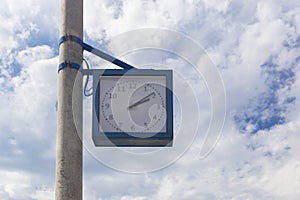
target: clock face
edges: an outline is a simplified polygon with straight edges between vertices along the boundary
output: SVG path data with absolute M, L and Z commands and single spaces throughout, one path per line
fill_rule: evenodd
M 151 133 L 166 132 L 166 77 L 157 75 L 153 76 L 128 75 L 118 76 L 108 75 L 110 76 L 101 76 L 99 84 L 100 85 L 99 100 L 99 129 L 105 132 L 115 132 L 138 133 Z

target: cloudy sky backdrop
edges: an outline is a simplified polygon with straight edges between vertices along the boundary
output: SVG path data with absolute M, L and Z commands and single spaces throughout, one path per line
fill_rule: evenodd
M 116 35 L 139 28 L 163 28 L 176 31 L 194 40 L 205 50 L 219 70 L 225 86 L 227 99 L 226 120 L 222 134 L 215 148 L 204 160 L 197 157 L 200 151 L 201 138 L 196 139 L 188 151 L 171 166 L 152 173 L 130 174 L 117 171 L 105 166 L 86 151 L 84 155 L 84 197 L 89 200 L 104 199 L 267 199 L 300 199 L 300 100 L 300 1 L 218 0 L 178 0 L 174 1 L 162 0 L 144 1 L 136 0 L 113 1 L 107 0 L 98 1 L 84 0 L 84 39 L 87 43 L 105 49 L 108 41 Z M 0 199 L 54 199 L 55 165 L 55 150 L 57 103 L 57 76 L 59 25 L 59 0 L 42 1 L 34 0 L 0 0 L 0 163 Z M 91 57 L 91 63 L 97 62 Z

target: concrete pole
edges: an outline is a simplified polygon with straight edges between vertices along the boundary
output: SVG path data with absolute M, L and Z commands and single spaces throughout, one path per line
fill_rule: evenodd
M 68 67 L 61 69 L 58 76 L 58 118 L 57 133 L 56 156 L 56 177 L 55 200 L 82 200 L 82 142 L 79 135 L 82 135 L 82 74 L 75 69 Z M 68 34 L 76 36 L 82 39 L 83 35 L 83 0 L 61 0 L 61 13 L 60 36 L 64 36 Z M 66 41 L 60 45 L 59 56 L 59 63 L 66 61 L 82 64 L 82 47 L 74 41 Z

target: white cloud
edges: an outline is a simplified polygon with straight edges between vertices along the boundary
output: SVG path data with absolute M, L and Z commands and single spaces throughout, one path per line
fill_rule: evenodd
M 5 41 L 0 44 L 0 56 L 4 57 L 11 53 L 11 51 L 17 48 L 22 48 L 23 44 L 26 46 L 32 44 L 37 45 L 38 41 L 37 38 L 43 38 L 44 42 L 48 43 L 54 39 L 52 38 L 57 38 L 58 31 L 59 17 L 59 6 L 57 2 L 53 0 L 54 1 L 41 2 L 34 0 L 27 0 L 21 3 L 20 5 L 19 1 L 11 0 L 12 1 L 3 0 L 1 3 L 0 18 L 1 22 L 0 27 L 0 37 L 1 41 Z
M 218 12 L 225 13 L 227 11 L 228 7 L 231 2 L 228 0 L 224 1 L 218 0 L 210 0 L 212 1 L 207 0 L 203 0 L 204 4 L 207 9 L 212 9 L 217 11 Z
M 1 41 L 6 41 L 5 43 L 1 43 L 1 49 L 0 49 L 1 54 L 3 54 L 5 50 L 4 48 L 13 48 L 17 47 L 17 43 L 14 39 L 13 31 L 14 27 L 17 22 L 17 20 L 13 19 L 6 18 L 0 15 L 0 19 L 2 22 L 0 28 L 0 37 Z
M 20 200 L 25 199 L 35 200 L 46 199 L 44 200 L 49 199 L 49 200 L 54 198 L 54 194 L 53 189 L 45 187 L 39 187 L 35 186 L 36 182 L 35 177 L 23 172 L 11 171 L 7 170 L 5 171 L 1 170 L 0 173 L 1 178 L 0 187 L 0 198 L 3 199 L 11 200 L 16 199 Z
M 87 34 L 89 38 L 96 41 L 104 37 L 111 37 L 124 32 L 139 28 L 154 27 L 169 28 L 176 27 L 180 20 L 186 21 L 192 19 L 194 11 L 192 2 L 188 1 L 168 1 L 166 0 L 157 2 L 155 1 L 140 1 L 136 0 L 134 1 L 117 1 L 114 3 L 85 1 L 85 7 L 88 11 L 85 14 L 84 22 Z
M 299 121 L 295 121 L 278 127 L 268 132 L 262 132 L 252 136 L 240 134 L 232 128 L 232 124 L 227 124 L 227 129 L 223 135 L 216 148 L 211 155 L 202 160 L 197 160 L 198 148 L 192 148 L 188 153 L 172 166 L 161 171 L 143 175 L 122 174 L 105 169 L 95 169 L 94 173 L 86 172 L 86 179 L 91 181 L 85 182 L 86 194 L 91 199 L 96 199 L 100 197 L 104 199 L 114 198 L 129 197 L 136 199 L 142 198 L 151 199 L 222 199 L 297 199 L 300 195 L 298 188 L 300 185 L 300 167 L 299 147 L 298 143 L 299 137 L 297 130 L 300 125 Z M 98 191 L 97 194 L 91 195 L 91 191 Z M 102 182 L 101 186 L 96 184 Z M 118 191 L 114 189 L 119 186 Z
M 34 200 L 52 200 L 56 197 L 54 195 L 54 191 L 53 189 L 45 188 L 38 188 L 35 192 L 30 195 L 30 197 Z
M 56 74 L 57 58 L 48 59 L 52 54 L 52 53 L 47 46 L 43 54 L 42 48 L 36 47 L 39 53 L 29 53 L 21 59 L 19 59 L 21 63 L 28 64 L 23 66 L 19 76 L 16 76 L 8 80 L 11 84 L 12 90 L 5 93 L 3 98 L 1 98 L 2 108 L 2 113 L 1 117 L 3 123 L 11 123 L 12 127 L 14 127 L 14 134 L 20 135 L 24 134 L 24 128 L 27 127 L 29 132 L 28 134 L 32 134 L 36 136 L 44 136 L 45 128 L 47 131 L 47 126 L 51 125 L 55 119 L 55 115 L 56 89 Z M 46 124 L 49 116 L 52 120 L 50 124 Z M 29 48 L 27 52 L 31 52 L 33 50 Z M 47 58 L 47 59 L 39 59 L 42 57 Z
M 253 199 L 261 198 L 268 199 L 297 199 L 300 194 L 298 188 L 300 184 L 299 150 L 297 129 L 299 129 L 299 121 L 280 126 L 268 132 L 262 132 L 253 136 L 241 135 L 233 129 L 226 131 L 211 155 L 205 159 L 199 161 L 197 158 L 198 148 L 192 149 L 174 165 L 161 171 L 145 175 L 136 175 L 112 173 L 96 171 L 99 175 L 95 177 L 95 173 L 87 175 L 87 179 L 94 177 L 93 180 L 98 179 L 107 183 L 111 181 L 122 187 L 116 193 L 127 194 L 128 191 L 132 197 L 139 196 L 155 199 L 225 199 L 231 198 L 238 199 L 248 198 Z M 114 188 L 109 188 L 103 185 L 104 188 L 99 187 L 99 192 L 105 200 L 109 195 L 114 194 Z M 97 183 L 87 183 L 87 188 L 92 188 Z M 128 187 L 123 187 L 121 182 L 126 181 Z M 135 190 L 131 189 L 135 186 Z M 157 188 L 153 190 L 148 189 Z
M 56 116 L 56 111 L 55 107 L 57 94 L 56 85 L 57 66 L 58 58 L 54 57 L 53 50 L 48 46 L 37 46 L 32 48 L 26 48 L 19 52 L 15 59 L 22 66 L 19 74 L 12 77 L 4 78 L 6 84 L 1 86 L 1 96 L 0 100 L 1 104 L 0 127 L 1 149 L 0 157 L 1 162 L 0 166 L 1 172 L 5 177 L 1 183 L 0 192 L 1 199 L 44 199 L 51 198 L 50 193 L 53 193 L 53 189 L 34 189 L 43 185 L 49 187 L 53 187 L 53 183 L 54 161 L 55 130 Z M 4 88 L 9 85 L 9 89 Z
M 0 174 L 1 178 L 0 187 L 0 199 L 53 199 L 54 172 L 55 138 L 55 134 L 56 113 L 55 108 L 57 92 L 56 87 L 57 64 L 58 60 L 52 47 L 46 45 L 52 40 L 56 41 L 58 37 L 57 33 L 58 29 L 58 4 L 54 2 L 50 2 L 40 3 L 36 1 L 26 1 L 21 4 L 17 1 L 1 1 L 0 16 L 1 21 L 0 28 L 0 68 L 1 74 L 0 95 L 1 109 L 0 120 L 0 141 L 1 145 L 0 156 Z M 51 45 L 56 46 L 57 43 Z M 36 44 L 44 44 L 40 46 Z
M 125 22 L 116 27 L 124 32 L 128 29 L 139 28 L 147 25 L 152 26 L 151 22 L 156 16 L 160 16 L 160 22 L 154 24 L 159 27 L 171 27 L 187 34 L 208 49 L 212 59 L 221 69 L 227 91 L 228 103 L 228 121 L 232 120 L 231 116 L 239 112 L 242 107 L 247 107 L 248 102 L 269 89 L 262 71 L 261 66 L 273 55 L 278 56 L 279 69 L 288 69 L 296 59 L 298 50 L 285 48 L 284 43 L 289 39 L 293 40 L 297 39 L 296 26 L 290 26 L 290 21 L 297 21 L 297 15 L 293 13 L 298 9 L 296 4 L 283 5 L 276 3 L 240 2 L 236 1 L 226 2 L 211 1 L 203 3 L 194 3 L 190 13 L 192 17 L 187 17 L 179 14 L 173 22 L 164 19 L 164 15 L 159 14 L 159 10 L 163 8 L 151 7 L 152 2 L 148 2 L 148 10 L 140 15 L 140 20 L 135 20 L 134 14 L 141 12 L 142 3 L 133 4 L 128 15 L 124 14 L 128 9 L 123 8 L 123 12 L 115 22 Z M 262 198 L 266 199 L 297 198 L 298 178 L 294 177 L 294 173 L 289 173 L 286 169 L 293 169 L 295 173 L 299 173 L 296 163 L 292 160 L 297 158 L 297 146 L 289 149 L 289 145 L 296 141 L 296 132 L 289 127 L 299 126 L 291 122 L 264 132 L 258 132 L 256 136 L 241 135 L 235 128 L 233 123 L 227 124 L 225 134 L 212 154 L 202 161 L 195 161 L 198 148 L 196 143 L 193 151 L 189 151 L 182 159 L 163 173 L 149 175 L 152 182 L 151 187 L 160 188 L 159 192 L 150 195 L 154 199 L 170 198 L 177 199 L 220 198 L 253 199 Z M 286 180 L 293 183 L 292 187 L 279 189 L 282 173 L 288 173 Z M 107 31 L 104 24 L 103 29 L 111 35 L 118 32 L 115 27 L 111 27 Z M 284 97 L 291 95 L 291 91 L 277 92 Z M 140 197 L 140 192 L 133 192 L 131 197 Z M 140 177 L 127 176 L 139 181 Z M 272 152 L 272 157 L 267 157 L 268 151 Z M 169 5 L 164 9 L 169 9 L 173 6 Z M 285 144 L 281 137 L 286 137 Z M 157 13 L 155 17 L 151 14 L 153 12 Z M 120 176 L 113 174 L 111 175 L 120 178 Z M 278 161 L 276 156 L 283 160 Z M 127 26 L 122 28 L 122 24 Z M 268 79 L 276 78 L 272 76 Z
M 298 190 L 300 181 L 299 144 L 299 84 L 300 76 L 299 65 L 300 5 L 299 1 L 274 1 L 264 2 L 252 0 L 248 1 L 168 1 L 84 1 L 84 23 L 86 36 L 94 45 L 105 47 L 110 38 L 117 34 L 138 28 L 147 27 L 167 28 L 181 32 L 192 38 L 206 49 L 213 61 L 219 68 L 227 90 L 228 106 L 228 115 L 224 133 L 212 154 L 202 160 L 197 160 L 200 138 L 180 160 L 170 167 L 154 173 L 139 175 L 125 174 L 113 171 L 90 159 L 90 155 L 86 155 L 84 183 L 85 199 L 227 199 L 298 199 L 300 195 Z M 0 13 L 0 71 L 0 107 L 1 111 L 0 118 L 0 199 L 53 199 L 56 118 L 57 74 L 57 52 L 54 48 L 57 44 L 59 21 L 59 6 L 57 1 L 45 1 L 27 0 L 23 2 L 6 0 L 1 2 Z M 241 134 L 236 128 L 232 117 L 238 113 L 257 114 L 257 111 L 247 110 L 250 104 L 258 107 L 263 103 L 257 100 L 261 94 L 268 94 L 270 87 L 267 82 L 277 80 L 275 76 L 269 75 L 260 66 L 271 61 L 278 66 L 275 70 L 291 70 L 294 74 L 290 89 L 286 86 L 276 90 L 279 109 L 286 98 L 296 97 L 294 103 L 289 104 L 283 114 L 288 120 L 284 124 L 273 126 L 270 130 L 258 131 L 256 135 Z M 269 108 L 267 103 L 267 110 L 263 112 L 263 118 L 269 117 Z M 248 129 L 255 129 L 254 124 L 248 123 Z M 170 60 L 170 63 L 179 64 L 181 63 Z M 204 112 L 205 117 L 209 118 L 209 113 Z

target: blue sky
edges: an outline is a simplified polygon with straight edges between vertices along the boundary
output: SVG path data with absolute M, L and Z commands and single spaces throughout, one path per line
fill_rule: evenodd
M 210 94 L 204 82 L 194 83 L 197 95 L 202 97 L 198 104 L 202 120 L 199 124 L 197 135 L 194 141 L 187 151 L 170 166 L 150 173 L 132 174 L 115 170 L 99 161 L 87 148 L 84 153 L 84 197 L 89 200 L 104 199 L 259 199 L 300 199 L 300 173 L 300 118 L 299 114 L 300 58 L 300 1 L 218 0 L 134 1 L 97 1 L 85 0 L 84 5 L 84 40 L 88 43 L 116 54 L 121 53 L 109 45 L 117 36 L 136 29 L 149 28 L 172 30 L 192 40 L 202 47 L 219 71 L 226 93 L 226 116 L 223 131 L 213 151 L 207 156 L 200 159 L 199 154 L 211 115 Z M 46 1 L 26 0 L 21 3 L 16 0 L 1 0 L 0 15 L 0 175 L 0 199 L 54 199 L 57 81 L 59 22 L 59 1 L 53 0 Z M 178 71 L 193 80 L 194 71 L 180 69 L 186 62 L 170 55 L 158 64 L 178 66 Z M 143 58 L 134 53 L 124 58 L 134 64 L 160 59 L 154 52 Z M 101 67 L 106 63 L 86 53 L 84 54 L 94 69 Z M 89 100 L 85 99 L 85 109 L 88 114 L 90 107 Z M 158 45 L 164 46 L 163 42 L 159 41 Z M 130 39 L 125 44 L 130 45 Z

